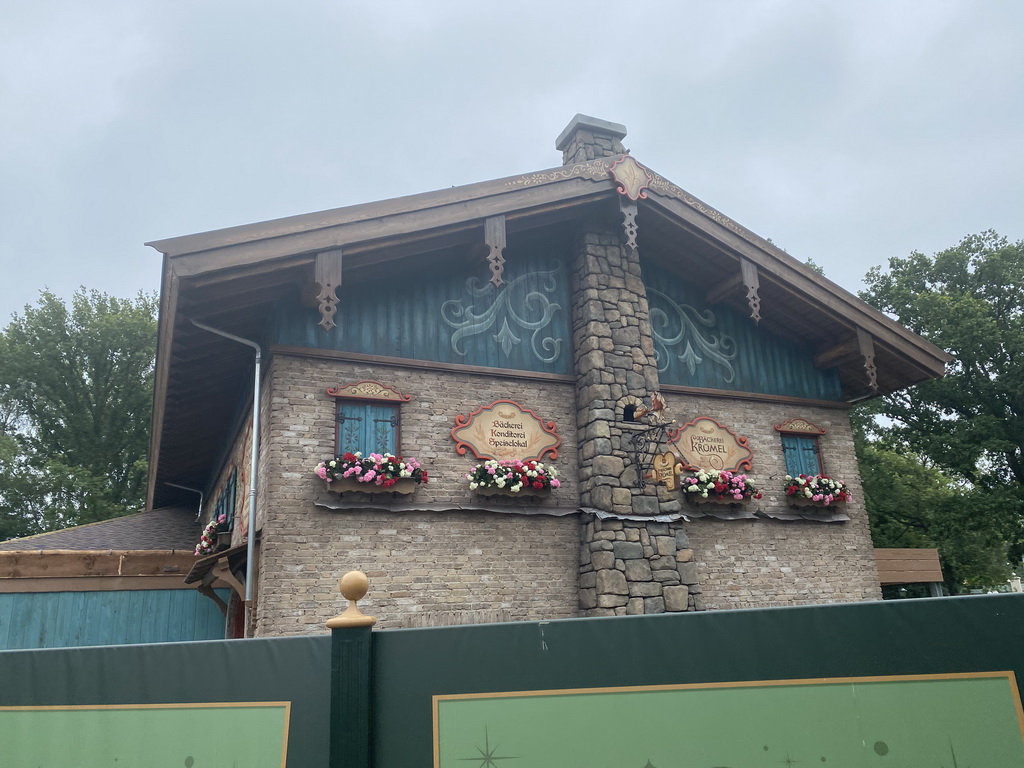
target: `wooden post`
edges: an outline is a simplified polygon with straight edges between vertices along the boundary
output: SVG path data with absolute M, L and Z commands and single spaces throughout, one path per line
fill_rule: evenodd
M 368 577 L 360 571 L 349 571 L 339 582 L 340 592 L 350 603 L 342 614 L 326 621 L 332 635 L 331 674 L 330 749 L 329 768 L 370 768 L 371 652 L 371 630 L 377 619 L 362 614 L 356 603 L 368 592 Z

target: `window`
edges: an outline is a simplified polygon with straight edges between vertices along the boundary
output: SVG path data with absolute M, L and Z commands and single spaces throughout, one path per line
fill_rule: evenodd
M 411 396 L 403 394 L 393 387 L 379 382 L 366 380 L 328 389 L 327 394 L 336 398 L 335 415 L 336 422 L 335 451 L 337 455 L 348 452 L 400 454 L 401 404 L 410 400 Z
M 234 526 L 234 521 L 236 502 L 237 468 L 233 468 L 223 489 L 218 497 L 214 507 L 213 520 L 217 522 L 223 514 L 225 521 L 225 531 L 232 531 Z
M 818 438 L 826 432 L 805 419 L 795 418 L 774 427 L 780 434 L 787 475 L 796 476 L 801 474 L 812 475 L 822 474 L 824 470 Z
M 398 454 L 398 429 L 400 421 L 400 409 L 398 405 L 373 403 L 362 403 L 351 401 L 339 400 L 337 404 L 337 437 L 335 451 L 339 455 L 347 451 L 355 452 L 360 451 L 364 456 L 370 453 L 391 454 Z
M 804 436 L 789 434 L 784 434 L 781 436 L 787 474 L 797 476 L 801 474 L 816 475 L 821 474 L 821 465 L 820 454 L 817 436 Z

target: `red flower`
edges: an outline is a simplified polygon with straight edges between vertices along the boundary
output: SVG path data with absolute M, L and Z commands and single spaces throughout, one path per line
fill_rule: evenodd
M 543 489 L 543 483 L 538 480 L 536 480 L 532 483 L 532 487 L 539 490 L 539 489 Z

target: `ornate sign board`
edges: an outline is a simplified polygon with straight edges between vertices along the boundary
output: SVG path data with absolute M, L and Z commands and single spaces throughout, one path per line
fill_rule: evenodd
M 683 459 L 685 470 L 739 471 L 751 470 L 753 454 L 748 445 L 748 438 L 738 436 L 726 427 L 709 417 L 700 417 L 675 430 L 670 430 L 667 440 Z
M 498 400 L 486 406 L 482 406 L 467 416 L 459 414 L 455 420 L 455 427 L 451 432 L 459 454 L 464 456 L 470 449 L 477 459 L 499 459 L 540 460 L 548 453 L 553 461 L 558 458 L 558 448 L 562 441 L 556 430 L 556 422 L 543 420 L 532 411 L 523 408 L 516 402 L 509 400 Z

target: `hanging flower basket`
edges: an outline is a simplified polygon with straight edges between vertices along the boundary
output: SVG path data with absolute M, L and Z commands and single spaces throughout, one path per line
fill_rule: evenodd
M 561 485 L 555 468 L 538 461 L 502 460 L 491 459 L 477 465 L 465 476 L 471 490 L 483 496 L 545 497 Z
M 413 493 L 417 484 L 429 482 L 428 474 L 416 459 L 409 457 L 397 457 L 393 455 L 372 453 L 365 457 L 359 452 L 347 452 L 337 457 L 320 462 L 315 469 L 315 474 L 328 483 L 329 490 L 339 493 L 356 492 L 371 494 L 395 493 L 404 495 Z
M 699 470 L 695 474 L 682 478 L 680 483 L 684 498 L 691 503 L 696 504 L 712 503 L 717 504 L 742 504 L 752 499 L 762 499 L 762 494 L 744 474 L 736 474 L 726 471 L 711 471 Z
M 787 474 L 784 489 L 787 499 L 787 503 L 792 507 L 811 507 L 826 508 L 835 506 L 846 502 L 851 496 L 848 486 L 842 482 L 823 475 L 801 475 L 794 477 Z

